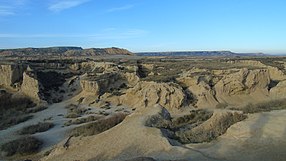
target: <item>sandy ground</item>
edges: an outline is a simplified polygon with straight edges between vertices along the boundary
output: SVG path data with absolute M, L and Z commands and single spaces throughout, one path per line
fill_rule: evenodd
M 14 140 L 23 136 L 18 134 L 17 135 L 17 131 L 21 130 L 22 128 L 27 126 L 36 124 L 40 122 L 52 122 L 55 126 L 47 131 L 31 135 L 43 141 L 44 143 L 41 148 L 42 153 L 51 149 L 55 145 L 62 141 L 67 139 L 69 136 L 69 131 L 75 127 L 83 125 L 83 124 L 76 125 L 64 126 L 64 123 L 72 119 L 64 118 L 67 113 L 67 109 L 65 107 L 71 104 L 76 104 L 78 99 L 85 95 L 84 94 L 80 94 L 72 98 L 62 102 L 53 104 L 48 106 L 48 108 L 42 111 L 33 114 L 33 118 L 24 122 L 0 131 L 0 145 L 10 141 Z M 86 106 L 87 105 L 81 105 L 81 108 L 91 109 L 87 112 L 90 114 L 86 114 L 80 118 L 86 117 L 90 115 L 96 115 L 104 117 L 109 117 L 117 111 L 131 112 L 131 110 L 127 108 L 122 106 L 118 107 L 113 107 L 113 106 L 109 109 L 104 109 Z M 100 113 L 107 113 L 110 115 L 106 116 L 100 115 Z M 1 161 L 1 156 L 0 159 Z
M 52 122 L 56 125 L 53 128 L 45 132 L 39 133 L 38 133 L 31 136 L 35 136 L 40 139 L 46 140 L 43 149 L 50 146 L 55 144 L 65 138 L 65 133 L 70 127 L 62 127 L 63 125 L 68 119 L 64 118 L 65 113 L 66 115 L 67 109 L 65 109 L 65 107 L 70 102 L 68 101 L 64 101 L 66 102 L 57 103 L 50 106 L 46 109 L 37 113 L 33 114 L 33 118 L 25 122 L 16 125 L 4 130 L 0 131 L 0 137 L 1 143 L 10 141 L 22 136 L 17 135 L 17 131 L 27 126 L 36 124 L 39 122 L 44 122 L 44 120 L 48 120 L 48 122 Z
M 246 161 L 244 160 L 255 161 L 286 161 L 286 128 L 285 124 L 286 118 L 286 110 L 282 111 L 276 111 L 268 112 L 257 114 L 249 115 L 248 119 L 242 122 L 240 122 L 230 127 L 225 135 L 223 135 L 217 140 L 207 144 L 195 145 L 187 145 L 187 147 L 191 147 L 201 151 L 206 155 L 209 156 L 215 160 L 240 161 Z
M 223 135 L 216 140 L 209 143 L 172 146 L 166 138 L 162 135 L 161 131 L 155 128 L 145 127 L 143 122 L 146 120 L 146 116 L 152 115 L 157 110 L 146 110 L 145 112 L 132 114 L 119 125 L 110 130 L 96 136 L 76 138 L 71 141 L 71 147 L 67 150 L 62 148 L 58 148 L 48 157 L 42 160 L 57 160 L 66 161 L 75 160 L 88 161 L 97 160 L 123 160 L 141 156 L 152 157 L 159 160 L 172 160 L 183 159 L 187 160 L 218 161 L 243 161 L 247 160 L 252 161 L 285 161 L 286 155 L 286 129 L 285 125 L 286 117 L 286 110 L 282 111 L 278 111 L 249 115 L 248 119 L 234 125 L 228 129 L 227 133 Z

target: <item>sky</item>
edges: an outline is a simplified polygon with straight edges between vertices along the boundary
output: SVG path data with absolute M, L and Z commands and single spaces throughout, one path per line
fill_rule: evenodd
M 236 52 L 258 52 L 278 54 L 281 53 L 286 54 L 286 0 L 0 0 L 0 48 L 44 47 L 57 46 L 80 46 L 84 48 L 99 47 L 116 47 L 125 48 L 135 52 L 153 51 L 218 50 L 228 50 Z

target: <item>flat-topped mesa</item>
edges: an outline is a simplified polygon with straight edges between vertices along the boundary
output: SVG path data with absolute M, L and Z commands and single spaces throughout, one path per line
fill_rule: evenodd
M 111 48 L 95 48 L 85 49 L 82 51 L 83 55 L 89 56 L 104 55 L 132 55 L 134 54 L 129 51 L 125 49 L 113 47 Z
M 16 65 L 0 65 L 0 76 L 1 74 L 0 81 L 0 86 L 5 86 L 3 87 L 9 88 L 13 87 L 15 84 L 20 82 L 23 76 L 23 71 L 24 73 L 25 68 L 24 66 Z
M 125 49 L 118 48 L 114 47 L 110 48 L 97 48 L 83 49 L 80 47 L 49 47 L 47 48 L 31 48 L 11 49 L 6 49 L 0 50 L 0 56 L 95 56 L 114 55 L 133 55 L 133 53 Z

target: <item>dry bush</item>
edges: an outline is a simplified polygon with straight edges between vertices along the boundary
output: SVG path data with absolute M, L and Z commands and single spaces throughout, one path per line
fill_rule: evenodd
M 29 113 L 36 113 L 44 110 L 48 108 L 47 106 L 37 106 L 35 107 L 26 109 L 26 112 Z
M 54 124 L 49 122 L 43 122 L 45 123 L 39 122 L 38 124 L 32 125 L 25 127 L 18 132 L 18 133 L 22 135 L 27 134 L 34 134 L 39 132 L 43 132 L 48 130 L 53 127 L 54 127 Z
M 30 115 L 26 115 L 21 113 L 14 112 L 16 113 L 13 115 L 9 115 L 1 116 L 0 119 L 1 120 L 0 125 L 0 130 L 3 130 L 14 125 L 16 125 L 22 122 L 24 122 L 32 118 L 34 116 Z
M 29 115 L 28 116 L 27 108 L 30 108 L 35 106 L 35 104 L 28 98 L 21 96 L 17 96 L 13 97 L 13 94 L 9 93 L 5 91 L 2 91 L 0 95 L 0 130 L 2 130 L 7 128 L 25 121 L 33 117 Z
M 226 109 L 228 106 L 228 104 L 224 103 L 221 103 L 217 104 L 215 108 L 218 109 Z
M 193 143 L 198 143 L 209 142 L 215 139 L 219 136 L 225 133 L 230 126 L 247 118 L 246 117 L 246 116 L 242 114 L 236 113 L 231 113 L 229 112 L 225 114 L 218 117 L 214 115 L 210 120 L 190 129 L 185 129 L 176 131 L 175 134 L 174 138 L 176 138 L 180 142 L 184 144 Z
M 88 116 L 88 117 L 76 119 L 74 120 L 70 120 L 64 124 L 66 125 L 64 126 L 68 126 L 76 124 L 81 124 L 89 122 L 95 121 L 101 118 L 102 117 L 96 116 Z
M 68 112 L 65 117 L 68 118 L 75 118 L 79 117 L 84 113 L 86 112 L 86 109 L 80 108 L 79 106 L 72 104 L 69 105 L 65 107 L 68 109 Z
M 99 120 L 95 122 L 91 123 L 78 127 L 74 128 L 71 132 L 71 135 L 74 136 L 89 136 L 98 134 L 103 132 L 115 126 L 123 121 L 127 115 L 122 113 L 117 113 L 119 114 L 114 114 L 114 115 L 108 118 Z
M 150 117 L 146 122 L 146 126 L 160 128 L 166 137 L 176 140 L 184 144 L 192 143 L 196 143 L 209 142 L 215 139 L 219 136 L 225 133 L 228 128 L 232 125 L 236 123 L 245 119 L 247 116 L 236 112 L 234 113 L 228 112 L 221 115 L 216 114 L 216 115 L 209 111 L 205 110 L 192 110 L 190 114 L 174 118 L 170 120 L 170 119 L 162 117 L 159 115 L 150 116 Z
M 189 115 L 186 115 L 172 119 L 171 128 L 172 130 L 176 130 L 182 127 L 189 126 L 195 126 L 202 123 L 203 122 L 209 119 L 213 114 L 214 113 L 204 110 L 192 110 Z
M 282 99 L 280 100 L 274 100 L 266 102 L 255 104 L 249 104 L 242 108 L 241 109 L 235 108 L 235 110 L 241 110 L 245 113 L 251 113 L 268 112 L 274 110 L 281 110 L 286 109 L 286 99 Z
M 10 142 L 6 143 L 1 146 L 1 152 L 2 156 L 11 156 L 17 154 L 24 155 L 33 153 L 37 152 L 42 144 L 43 143 L 39 140 L 33 137 L 26 137 L 18 139 L 17 139 Z

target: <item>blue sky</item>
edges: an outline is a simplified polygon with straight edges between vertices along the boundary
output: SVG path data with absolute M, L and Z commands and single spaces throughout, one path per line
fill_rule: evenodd
M 229 50 L 239 52 L 286 53 L 286 0 L 0 0 L 0 48 L 40 47 L 55 46 L 80 46 L 85 48 L 94 47 L 109 47 L 113 46 L 125 48 L 135 52 L 144 51 L 167 51 L 190 50 Z

